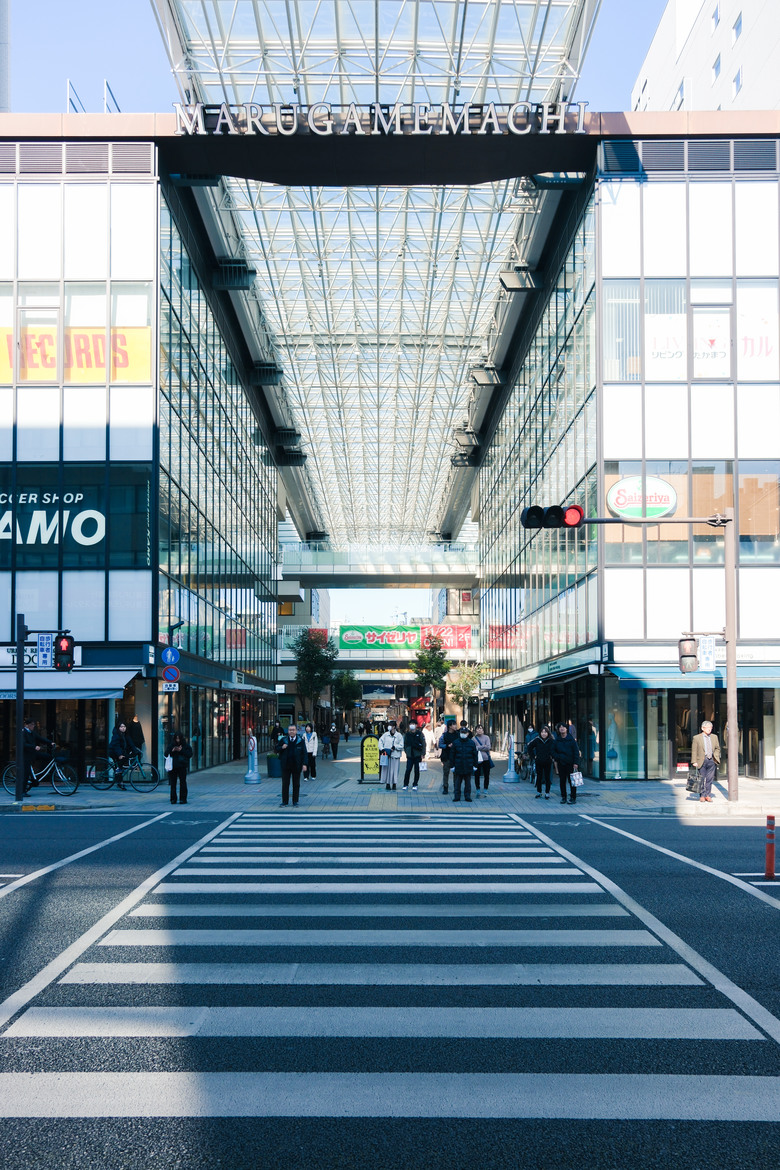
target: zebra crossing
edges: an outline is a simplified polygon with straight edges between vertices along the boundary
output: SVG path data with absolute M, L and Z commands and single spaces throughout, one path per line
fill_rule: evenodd
M 760 1018 L 728 994 L 728 981 L 708 978 L 669 939 L 635 914 L 596 873 L 516 816 L 500 814 L 285 813 L 237 813 L 128 901 L 126 909 L 39 982 L 0 1033 L 0 1117 L 210 1118 L 350 1117 L 370 1122 L 390 1118 L 765 1120 L 776 1115 L 780 1080 L 768 1074 L 761 1054 L 772 1044 Z

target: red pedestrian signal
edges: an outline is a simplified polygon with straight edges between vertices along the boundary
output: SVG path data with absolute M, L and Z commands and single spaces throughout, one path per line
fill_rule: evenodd
M 68 634 L 61 633 L 56 636 L 54 644 L 54 669 L 61 671 L 72 671 L 74 664 L 74 640 L 72 636 Z
M 583 525 L 585 517 L 584 509 L 580 505 L 572 504 L 564 507 L 563 524 L 564 527 L 574 529 L 581 527 Z

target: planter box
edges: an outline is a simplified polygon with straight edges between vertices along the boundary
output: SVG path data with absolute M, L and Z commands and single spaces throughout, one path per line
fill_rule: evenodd
M 266 757 L 267 763 L 267 774 L 269 778 L 281 778 L 281 763 L 278 757 L 270 755 Z

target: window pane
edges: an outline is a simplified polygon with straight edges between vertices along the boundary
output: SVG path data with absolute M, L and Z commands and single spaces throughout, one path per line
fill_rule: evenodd
M 7 641 L 11 641 L 11 578 L 12 576 L 10 572 L 0 572 L 0 639 Z
M 110 500 L 109 505 L 110 527 L 110 563 L 112 567 L 151 567 L 151 471 L 148 467 L 128 465 L 112 465 L 110 469 Z
M 64 362 L 66 382 L 93 383 L 106 384 L 106 355 L 107 297 L 105 284 L 69 284 L 65 285 L 65 325 Z
M 643 573 L 641 569 L 626 569 L 606 568 L 604 574 L 605 639 L 644 638 L 644 602 Z
M 37 571 L 21 571 L 16 573 L 16 614 L 22 613 L 25 617 L 25 623 L 29 628 L 56 632 L 58 624 L 58 573 Z
M 753 463 L 742 461 L 740 465 L 739 482 L 739 553 L 741 561 L 780 562 L 780 461 Z
M 733 487 L 733 463 L 729 461 L 703 462 L 692 464 L 692 515 L 707 517 L 717 512 L 722 513 L 734 504 Z M 694 560 L 722 563 L 724 559 L 724 539 L 722 530 L 705 525 L 693 525 Z
M 0 384 L 10 385 L 13 381 L 14 352 L 13 347 L 13 289 L 11 285 L 1 285 L 0 290 Z
M 604 281 L 604 381 L 638 381 L 640 376 L 639 339 L 639 281 Z
M 643 259 L 645 275 L 668 277 L 686 275 L 686 246 L 685 183 L 649 183 L 644 185 L 644 246 Z
M 687 381 L 687 329 L 685 283 L 680 280 L 647 280 L 645 284 L 645 378 L 649 381 Z
M 778 287 L 776 281 L 751 281 L 739 280 L 737 288 L 737 368 L 739 381 L 777 381 L 779 376 L 778 361 Z
M 661 506 L 670 497 L 677 499 L 674 511 L 667 514 L 688 515 L 688 470 L 686 462 L 656 461 L 646 461 L 645 491 L 649 507 L 653 500 L 661 496 Z M 646 528 L 647 556 L 648 563 L 667 564 L 687 564 L 689 559 L 688 538 L 688 525 L 665 524 Z
M 105 640 L 105 573 L 101 571 L 65 571 L 62 575 L 62 615 L 63 625 L 71 630 L 77 642 Z
M 111 188 L 111 276 L 115 279 L 145 280 L 152 279 L 156 272 L 156 236 L 157 220 L 156 211 L 157 189 L 155 183 L 114 183 Z
M 30 461 L 59 459 L 60 401 L 60 390 L 56 387 L 20 388 L 17 392 L 17 459 Z
M 693 379 L 731 378 L 731 310 L 727 308 L 714 308 L 694 307 L 692 315 L 693 319 Z
M 606 563 L 611 564 L 642 563 L 642 528 L 630 525 L 604 525 L 605 555 Z M 619 485 L 632 494 L 641 490 L 641 463 L 635 462 L 623 461 L 619 463 L 608 462 L 604 464 L 606 500 L 614 501 L 615 507 L 605 504 L 606 510 L 602 513 L 599 508 L 599 515 L 618 515 L 616 507 L 621 506 L 622 501 L 610 495 L 611 489 Z
M 638 276 L 640 270 L 639 185 L 633 181 L 601 183 L 599 190 L 601 203 L 602 271 L 603 277 Z
M 11 461 L 12 457 L 13 423 L 13 414 L 14 392 L 11 386 L 0 388 L 0 461 Z
M 605 458 L 639 459 L 642 455 L 641 405 L 641 388 L 637 385 L 620 386 L 606 385 L 603 392 L 603 453 Z
M 760 182 L 738 182 L 735 186 L 736 214 L 736 272 L 738 276 L 776 276 L 778 272 L 778 191 L 776 183 Z
M 645 392 L 645 456 L 650 459 L 688 459 L 688 396 L 686 391 L 678 385 L 656 385 L 647 385 Z
M 58 338 L 59 312 L 55 309 L 22 309 L 19 314 L 20 336 L 18 378 L 18 382 L 58 382 Z
M 648 568 L 647 573 L 646 601 L 647 607 L 647 638 L 652 639 L 677 639 L 682 631 L 690 630 L 690 575 L 688 569 Z
M 64 218 L 65 226 L 64 249 L 64 279 L 87 280 L 103 279 L 107 277 L 108 225 L 108 189 L 106 185 L 78 184 L 66 184 L 64 195 Z
M 732 249 L 732 184 L 720 183 L 701 183 L 693 182 L 689 190 L 690 270 L 691 276 L 728 276 L 733 272 Z
M 61 273 L 61 186 L 57 184 L 36 185 L 30 184 L 20 184 L 18 190 L 18 279 L 38 279 L 59 280 Z
M 153 438 L 155 395 L 152 387 L 133 387 L 113 386 L 110 392 L 110 459 L 117 460 L 151 461 L 153 457 Z
M 14 186 L 3 183 L 0 187 L 0 280 L 12 280 L 14 276 L 14 242 L 15 238 L 14 227 Z
M 738 453 L 741 458 L 757 458 L 773 456 L 777 453 L 777 437 L 780 433 L 780 386 L 745 385 L 737 387 L 738 435 Z
M 112 285 L 111 352 L 111 382 L 151 382 L 151 328 L 152 290 L 149 284 Z
M 697 385 L 691 389 L 691 446 L 693 458 L 734 458 L 734 399 L 732 386 L 721 384 L 709 386 Z
M 106 387 L 78 387 L 66 386 L 63 397 L 63 459 L 68 460 L 88 461 L 105 459 L 106 445 Z
M 149 641 L 151 634 L 151 571 L 114 570 L 109 573 L 109 641 Z

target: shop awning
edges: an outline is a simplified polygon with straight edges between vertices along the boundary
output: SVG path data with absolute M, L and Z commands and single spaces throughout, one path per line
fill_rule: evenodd
M 726 690 L 725 668 L 718 668 L 714 671 L 700 671 L 684 674 L 669 666 L 617 666 L 609 665 L 609 672 L 619 679 L 619 686 L 625 689 Z M 737 669 L 737 684 L 739 688 L 780 687 L 780 665 L 739 665 Z
M 138 669 L 110 670 L 91 670 L 76 668 L 69 674 L 50 671 L 25 671 L 24 687 L 25 698 L 31 701 L 49 699 L 118 699 L 123 697 L 125 687 L 138 673 Z M 16 673 L 8 671 L 0 674 L 0 700 L 16 699 Z
M 539 692 L 542 684 L 538 681 L 534 681 L 521 686 L 511 687 L 504 690 L 496 690 L 491 692 L 490 696 L 491 700 L 519 696 Z

